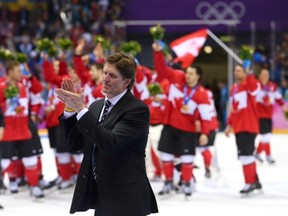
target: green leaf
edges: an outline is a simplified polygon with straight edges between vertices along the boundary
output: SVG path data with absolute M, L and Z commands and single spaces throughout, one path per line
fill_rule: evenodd
M 128 41 L 130 42 L 125 42 L 121 44 L 120 49 L 123 52 L 127 54 L 129 54 L 133 56 L 134 57 L 142 51 L 142 48 L 139 42 L 135 41 Z
M 165 29 L 160 25 L 162 24 L 158 24 L 155 26 L 153 26 L 149 28 L 149 31 L 152 36 L 154 40 L 161 40 L 163 39 L 165 34 Z
M 161 87 L 158 83 L 151 83 L 153 84 L 148 84 L 147 86 L 151 96 L 154 96 L 158 94 L 162 94 L 163 92 L 162 88 Z
M 71 40 L 67 38 L 59 38 L 57 41 L 57 43 L 60 49 L 65 51 L 70 49 L 71 47 L 72 49 L 73 44 Z
M 251 60 L 252 58 L 253 53 L 253 49 L 250 47 L 246 45 L 242 45 L 240 49 L 239 56 L 242 60 Z

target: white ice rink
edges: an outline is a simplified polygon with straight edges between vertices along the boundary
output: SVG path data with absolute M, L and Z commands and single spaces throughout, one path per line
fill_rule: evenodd
M 234 136 L 227 138 L 222 134 L 218 134 L 216 140 L 216 144 L 221 172 L 215 175 L 209 180 L 204 179 L 204 174 L 202 158 L 197 154 L 196 163 L 201 168 L 194 171 L 197 180 L 196 191 L 188 201 L 181 194 L 172 196 L 168 199 L 162 200 L 157 196 L 158 204 L 160 213 L 154 215 L 165 216 L 189 216 L 193 215 L 206 216 L 245 216 L 288 216 L 288 135 L 274 135 L 272 142 L 272 152 L 276 161 L 276 165 L 268 165 L 266 162 L 262 164 L 258 164 L 258 170 L 260 179 L 263 186 L 263 194 L 259 194 L 251 197 L 241 198 L 238 191 L 242 188 L 243 184 L 242 168 L 236 157 L 236 146 L 234 142 Z M 4 195 L 0 193 L 0 203 L 5 207 L 0 212 L 0 216 L 68 216 L 72 193 L 61 193 L 55 189 L 46 192 L 46 199 L 41 203 L 33 201 L 27 190 L 13 196 L 7 192 Z M 45 152 L 43 156 L 43 170 L 46 180 L 53 180 L 56 176 L 56 169 L 52 151 L 49 148 L 49 144 L 47 138 L 42 138 L 43 147 Z M 152 183 L 156 195 L 163 183 Z M 87 212 L 74 214 L 77 216 L 87 215 L 91 216 L 95 213 L 91 210 Z

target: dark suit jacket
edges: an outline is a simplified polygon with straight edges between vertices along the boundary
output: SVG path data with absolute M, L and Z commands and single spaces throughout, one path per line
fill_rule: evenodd
M 145 150 L 149 129 L 149 112 L 148 108 L 144 103 L 133 96 L 130 91 L 126 93 L 109 112 L 102 125 L 98 123 L 99 117 L 104 103 L 104 99 L 96 101 L 89 107 L 89 111 L 83 115 L 81 119 L 77 122 L 76 115 L 66 119 L 60 117 L 61 124 L 63 127 L 70 146 L 75 150 L 84 147 L 84 155 L 71 206 L 70 213 L 91 209 L 95 209 L 95 215 L 100 216 L 143 216 L 158 212 L 157 205 L 152 189 L 146 175 L 145 160 Z M 95 182 L 92 176 L 92 171 L 91 158 L 94 142 L 97 146 L 95 156 L 97 177 Z

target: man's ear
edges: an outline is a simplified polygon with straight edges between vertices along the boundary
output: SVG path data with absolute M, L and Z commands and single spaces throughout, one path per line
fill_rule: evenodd
M 126 87 L 131 83 L 132 79 L 130 78 L 125 80 Z

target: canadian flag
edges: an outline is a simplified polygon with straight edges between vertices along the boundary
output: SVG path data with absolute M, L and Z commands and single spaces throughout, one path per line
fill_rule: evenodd
M 198 55 L 200 50 L 203 46 L 208 36 L 207 29 L 202 29 L 184 36 L 173 41 L 170 44 L 171 49 L 174 51 L 177 56 L 174 60 L 174 62 L 181 62 L 182 69 L 183 68 L 185 68 L 189 66 L 194 60 Z

